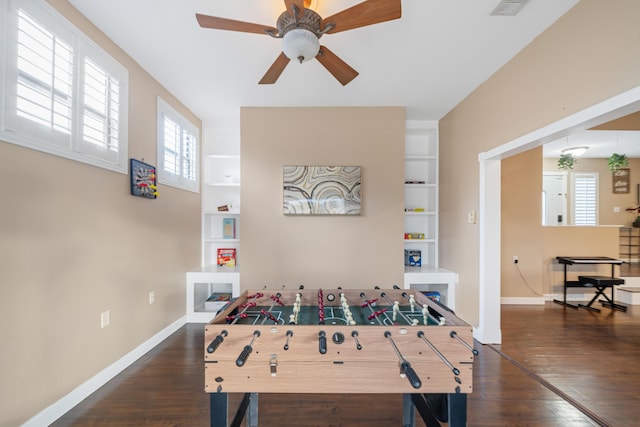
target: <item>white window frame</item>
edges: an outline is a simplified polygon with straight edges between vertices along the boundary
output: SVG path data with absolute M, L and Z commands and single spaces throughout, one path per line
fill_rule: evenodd
M 198 127 L 186 119 L 165 101 L 158 97 L 157 100 L 157 165 L 158 183 L 193 192 L 200 193 L 200 166 L 199 162 L 200 146 L 200 140 Z M 165 145 L 165 118 L 170 120 L 176 124 L 180 130 L 185 131 L 191 134 L 195 140 L 195 146 L 191 148 L 194 156 L 190 161 L 184 157 L 184 139 L 180 138 L 180 144 L 178 156 L 178 161 L 179 169 L 177 173 L 167 170 L 165 163 L 165 150 L 167 149 Z M 195 168 L 195 172 L 190 179 L 187 172 L 182 167 L 185 161 L 188 161 L 191 167 Z
M 598 225 L 599 220 L 598 217 L 598 173 L 571 173 L 571 192 L 572 196 L 571 198 L 572 208 L 571 210 L 572 214 L 572 224 L 580 226 L 593 226 Z M 589 204 L 594 217 L 594 223 L 578 223 L 576 220 L 577 217 L 576 212 L 579 207 L 577 200 L 579 193 L 576 189 L 576 180 L 584 178 L 592 180 L 595 187 L 593 198 Z
M 8 0 L 0 4 L 0 140 L 125 174 L 128 174 L 128 70 L 118 62 L 45 1 Z M 26 14 L 67 43 L 73 51 L 70 127 L 70 133 L 60 132 L 19 116 L 17 110 L 17 92 L 18 64 L 17 60 L 18 10 L 23 10 Z M 116 131 L 117 149 L 111 149 L 86 141 L 83 137 L 84 92 L 85 78 L 84 65 L 87 58 L 109 75 L 118 80 L 118 113 Z

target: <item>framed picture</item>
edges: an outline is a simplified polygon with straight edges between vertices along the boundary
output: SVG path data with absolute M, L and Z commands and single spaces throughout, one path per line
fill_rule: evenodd
M 283 211 L 285 215 L 361 215 L 361 171 L 359 166 L 283 166 Z
M 626 168 L 622 168 L 612 173 L 613 177 L 613 194 L 626 194 L 630 192 L 630 169 Z
M 155 199 L 157 196 L 156 167 L 132 158 L 130 161 L 130 189 L 132 195 L 146 198 Z

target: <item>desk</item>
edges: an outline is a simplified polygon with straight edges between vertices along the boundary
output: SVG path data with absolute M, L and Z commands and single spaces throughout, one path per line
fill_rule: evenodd
M 614 258 L 598 256 L 592 257 L 583 257 L 561 256 L 556 257 L 558 262 L 564 266 L 563 289 L 563 300 L 561 301 L 554 298 L 554 302 L 566 306 L 578 309 L 578 305 L 567 303 L 566 296 L 567 292 L 567 288 L 574 287 L 584 288 L 589 286 L 583 281 L 571 281 L 567 280 L 567 267 L 570 265 L 601 265 L 606 264 L 611 265 L 611 278 L 615 278 L 615 266 L 623 264 L 623 260 Z

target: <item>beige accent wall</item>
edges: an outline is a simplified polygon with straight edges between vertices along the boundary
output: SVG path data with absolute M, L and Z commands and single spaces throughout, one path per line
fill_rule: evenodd
M 159 185 L 159 199 L 150 200 L 129 196 L 129 176 L 80 163 L 0 141 L 0 335 L 2 339 L 0 356 L 0 427 L 19 426 L 185 314 L 185 272 L 200 265 L 200 195 Z M 50 0 L 51 4 L 129 69 L 129 156 L 156 164 L 156 96 L 160 96 L 200 127 L 200 121 L 81 15 L 65 0 Z M 100 313 L 110 309 L 111 326 L 100 329 Z M 149 291 L 155 291 L 155 305 L 148 304 Z
M 562 293 L 563 267 L 554 260 L 558 256 L 603 256 L 618 257 L 619 239 L 619 228 L 615 226 L 582 227 L 570 226 L 562 227 L 541 225 L 542 166 L 556 165 L 553 159 L 542 159 L 542 148 L 540 147 L 502 160 L 501 190 L 502 194 L 501 255 L 501 296 L 529 298 Z M 588 172 L 596 171 L 600 173 L 600 202 L 610 203 L 611 198 L 622 198 L 622 195 L 611 195 L 611 174 L 606 167 L 606 159 L 580 159 L 579 164 Z M 570 281 L 580 274 L 594 274 L 611 275 L 610 266 L 573 266 L 568 271 Z M 517 265 L 513 263 L 513 255 L 518 255 L 519 261 Z M 629 216 L 624 210 L 618 216 Z M 604 171 L 594 169 L 597 167 L 604 167 Z M 573 169 L 578 172 L 577 165 Z
M 542 148 L 540 147 L 504 160 L 502 164 L 501 188 L 502 192 L 502 205 L 501 242 L 501 297 L 537 297 L 543 295 L 542 282 L 542 270 L 540 264 L 544 242 L 536 237 L 542 234 L 541 216 L 542 206 L 541 200 L 542 186 L 541 162 L 542 158 Z M 516 266 L 513 262 L 513 255 L 518 255 L 519 262 Z M 532 193 L 539 197 L 531 198 Z
M 579 227 L 542 227 L 542 234 L 544 243 L 541 264 L 543 275 L 543 293 L 548 294 L 562 295 L 563 291 L 564 270 L 563 265 L 558 263 L 555 258 L 559 256 L 605 256 L 618 257 L 619 227 Z M 577 280 L 578 275 L 599 275 L 610 276 L 612 271 L 609 265 L 574 265 L 567 268 L 567 280 Z M 582 289 L 573 289 L 568 291 L 568 295 L 573 292 L 590 294 Z M 615 267 L 614 274 L 619 274 L 619 268 Z
M 613 177 L 612 172 L 607 169 L 607 158 L 581 158 L 568 173 L 567 181 L 570 191 L 571 174 L 580 172 L 583 173 L 598 173 L 598 225 L 617 225 L 630 226 L 635 218 L 635 215 L 626 211 L 627 208 L 632 208 L 638 206 L 638 186 L 640 183 L 640 159 L 630 159 L 629 163 L 630 175 L 630 189 L 629 193 L 621 194 L 614 194 L 612 190 L 613 188 Z M 543 159 L 543 168 L 545 172 L 558 172 L 557 163 L 557 159 Z M 614 212 L 614 207 L 620 208 L 620 212 Z M 569 208 L 568 213 L 568 218 L 571 218 L 571 213 Z
M 403 284 L 404 139 L 405 118 L 404 108 L 346 108 L 242 108 L 241 113 L 241 207 L 242 241 L 238 257 L 242 288 L 282 287 L 295 288 L 302 284 L 307 288 L 371 288 L 375 285 L 386 287 Z M 361 165 L 362 189 L 362 214 L 358 216 L 283 216 L 283 192 L 282 169 L 283 165 Z
M 440 122 L 440 250 L 439 257 L 441 266 L 457 272 L 460 280 L 457 288 L 456 311 L 462 318 L 477 325 L 479 316 L 478 302 L 479 296 L 479 234 L 477 225 L 466 223 L 467 211 L 479 209 L 479 171 L 478 154 L 496 147 L 608 98 L 640 85 L 640 25 L 640 3 L 636 0 L 618 0 L 614 2 L 605 2 L 598 0 L 581 0 L 577 5 L 550 27 L 444 117 Z M 532 232 L 526 240 L 529 245 L 540 248 L 544 243 L 544 234 Z M 533 193 L 523 202 L 534 207 L 539 203 L 540 193 Z M 539 223 L 539 217 L 531 220 L 530 228 L 535 231 Z M 504 225 L 517 220 L 504 215 L 501 220 Z M 542 255 L 538 260 L 532 259 L 532 263 L 544 264 Z M 538 162 L 531 167 L 540 168 Z

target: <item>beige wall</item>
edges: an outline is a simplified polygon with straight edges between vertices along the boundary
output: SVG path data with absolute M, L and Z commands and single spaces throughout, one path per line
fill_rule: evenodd
M 540 147 L 504 160 L 502 164 L 501 189 L 502 193 L 501 254 L 501 297 L 534 297 L 543 295 L 542 282 L 542 271 L 540 264 L 544 242 L 538 238 L 542 233 L 541 216 L 541 208 L 542 178 L 541 171 L 542 149 Z M 513 262 L 513 255 L 518 256 L 519 261 L 516 266 Z M 537 194 L 538 198 L 531 198 L 532 194 Z
M 200 195 L 159 185 L 160 198 L 151 200 L 129 196 L 129 176 L 83 164 L 0 141 L 0 336 L 2 340 L 0 356 L 0 426 L 16 426 L 35 415 L 185 314 L 185 272 L 200 265 Z M 64 0 L 50 0 L 54 6 L 130 70 L 129 156 L 156 163 L 156 96 L 160 95 L 200 127 L 200 121 L 85 19 Z M 111 311 L 111 326 L 100 329 L 100 312 Z M 155 290 L 156 304 L 148 305 L 148 293 Z
M 404 140 L 405 117 L 403 108 L 243 108 L 241 112 L 241 205 L 242 241 L 239 256 L 242 288 L 282 287 L 295 288 L 301 284 L 308 288 L 370 288 L 376 285 L 387 287 L 403 283 Z M 362 167 L 362 214 L 358 216 L 283 216 L 282 169 L 283 165 L 356 165 Z
M 563 294 L 563 266 L 554 259 L 558 256 L 601 256 L 618 257 L 619 227 L 542 227 L 542 235 L 544 241 L 541 266 L 543 274 L 543 284 L 542 288 L 545 294 Z M 611 272 L 611 267 L 607 265 L 575 265 L 567 268 L 567 279 L 576 281 L 578 275 L 604 275 L 609 276 Z M 584 294 L 584 290 L 570 290 L 579 292 Z M 616 267 L 615 274 L 620 271 Z
M 640 25 L 640 2 L 633 0 L 602 1 L 598 0 L 581 0 L 580 2 L 444 117 L 440 122 L 440 261 L 442 267 L 458 272 L 460 280 L 456 308 L 461 318 L 478 325 L 479 234 L 477 225 L 466 223 L 467 211 L 479 209 L 479 172 L 478 153 L 491 149 L 588 107 L 598 102 L 640 85 Z M 528 244 L 540 248 L 544 241 L 542 234 L 530 236 Z M 530 200 L 522 202 L 536 207 L 541 194 L 533 193 Z M 531 228 L 538 227 L 539 217 L 530 223 Z M 502 218 L 502 222 L 510 222 L 511 218 Z M 543 263 L 543 257 L 532 262 Z
M 571 173 L 579 172 L 594 173 L 598 173 L 598 225 L 619 225 L 630 226 L 635 217 L 632 213 L 626 212 L 625 208 L 632 208 L 638 206 L 637 197 L 638 184 L 640 184 L 640 159 L 630 159 L 629 165 L 630 173 L 630 192 L 625 194 L 614 194 L 612 190 L 613 186 L 613 179 L 612 172 L 608 171 L 606 158 L 595 159 L 591 158 L 582 158 L 574 165 L 573 169 L 569 171 L 568 183 L 570 184 L 570 177 Z M 546 172 L 558 172 L 557 163 L 557 159 L 543 159 L 543 170 Z M 614 207 L 619 207 L 621 212 L 614 212 Z M 568 218 L 572 217 L 569 209 L 568 214 Z
M 558 256 L 603 256 L 618 257 L 619 228 L 614 226 L 590 227 L 579 227 L 573 226 L 561 227 L 553 226 L 545 227 L 541 226 L 542 163 L 542 147 L 513 156 L 502 161 L 501 191 L 502 196 L 501 217 L 501 296 L 529 298 L 552 294 L 562 293 L 563 267 L 554 260 Z M 609 275 L 611 271 L 609 266 L 574 266 L 569 269 L 569 278 L 573 280 L 580 274 L 600 274 Z M 606 159 L 582 159 L 578 162 L 590 172 L 594 168 L 589 163 L 599 165 L 604 162 L 605 175 L 611 175 L 606 166 Z M 611 184 L 610 177 L 608 182 L 601 184 L 600 193 L 604 192 L 603 184 L 610 194 Z M 513 255 L 520 257 L 517 266 L 513 262 Z

